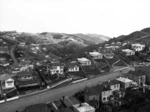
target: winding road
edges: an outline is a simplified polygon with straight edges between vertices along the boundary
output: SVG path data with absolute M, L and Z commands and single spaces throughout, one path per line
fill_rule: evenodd
M 34 94 L 25 96 L 20 98 L 16 100 L 11 101 L 0 104 L 0 112 L 15 112 L 17 110 L 21 110 L 27 106 L 38 103 L 42 103 L 51 102 L 58 99 L 62 98 L 62 96 L 70 96 L 81 90 L 82 90 L 86 87 L 90 87 L 98 84 L 105 81 L 113 79 L 119 76 L 123 75 L 123 73 L 127 73 L 127 72 L 132 69 L 129 67 L 127 67 L 119 71 L 111 73 L 109 73 L 106 75 L 101 76 L 101 75 L 92 79 L 87 80 L 82 82 L 77 83 L 68 85 L 63 87 L 50 90 L 50 89 Z

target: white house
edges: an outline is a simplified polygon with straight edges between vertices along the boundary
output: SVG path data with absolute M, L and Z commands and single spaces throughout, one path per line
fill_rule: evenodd
M 130 56 L 135 55 L 135 51 L 134 50 L 126 49 L 122 49 L 122 53 L 123 52 L 128 56 Z
M 24 47 L 26 43 L 24 42 L 20 42 L 19 46 L 22 47 Z
M 108 81 L 108 82 L 110 86 L 110 89 L 113 91 L 120 90 L 120 82 L 117 80 L 112 80 Z
M 91 60 L 88 59 L 83 57 L 84 58 L 77 58 L 78 62 L 82 65 L 80 66 L 86 66 L 91 65 Z
M 104 87 L 101 93 L 101 101 L 104 103 L 109 101 L 109 97 L 113 94 L 111 89 L 108 87 Z
M 102 59 L 103 57 L 104 56 L 100 53 L 95 51 L 96 52 L 89 52 L 90 56 L 94 58 L 92 59 Z
M 14 81 L 13 77 L 12 79 L 10 75 L 6 74 L 2 74 L 0 77 L 0 79 L 1 85 L 3 90 L 13 88 L 15 88 Z
M 104 57 L 108 59 L 112 59 L 114 56 L 114 54 L 112 53 L 104 53 Z
M 53 75 L 54 74 L 58 74 L 56 73 L 60 74 L 64 74 L 64 64 L 62 63 L 52 63 L 51 67 L 50 68 L 51 74 Z
M 142 51 L 145 47 L 145 45 L 144 44 L 136 43 L 131 45 L 133 50 L 138 51 Z
M 78 72 L 79 70 L 79 66 L 75 63 L 69 63 L 68 65 L 67 63 L 68 72 Z
M 73 105 L 73 110 L 76 112 L 95 112 L 95 108 L 91 106 L 87 103 L 80 103 L 82 104 L 77 104 Z
M 132 86 L 133 81 L 127 78 L 121 77 L 116 79 L 120 82 L 120 87 L 124 89 L 126 89 Z

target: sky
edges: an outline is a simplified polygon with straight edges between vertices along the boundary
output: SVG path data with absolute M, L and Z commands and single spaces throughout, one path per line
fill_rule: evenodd
M 15 30 L 21 32 L 29 32 L 33 33 L 48 32 L 71 33 L 94 33 L 104 35 L 111 37 L 115 37 L 121 35 L 126 35 L 134 31 L 144 29 L 142 28 L 150 27 L 150 0 L 0 0 L 0 31 L 6 31 Z

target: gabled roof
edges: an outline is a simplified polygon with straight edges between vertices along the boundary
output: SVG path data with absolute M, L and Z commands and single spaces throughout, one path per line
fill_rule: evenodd
M 1 75 L 0 76 L 0 81 L 4 81 L 11 78 L 12 77 L 8 74 L 3 74 Z
M 78 58 L 76 59 L 80 62 L 86 62 L 91 60 L 88 59 L 83 57 L 82 58 Z
M 74 68 L 72 67 L 78 66 L 79 67 L 77 63 L 67 63 L 67 65 L 66 63 L 67 67 Z
M 65 64 L 63 63 L 51 63 L 52 66 L 65 66 Z
M 95 51 L 93 52 L 89 52 L 90 55 L 94 57 L 95 56 L 103 55 L 100 53 Z

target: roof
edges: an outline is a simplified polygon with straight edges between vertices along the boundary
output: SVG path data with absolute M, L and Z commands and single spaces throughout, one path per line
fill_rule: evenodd
M 92 56 L 97 56 L 102 54 L 98 52 L 93 51 L 95 52 L 90 52 L 88 53 Z
M 72 68 L 76 66 L 78 66 L 79 67 L 77 63 L 67 63 L 67 65 L 66 63 L 67 67 Z
M 29 80 L 23 80 L 25 81 L 16 80 L 16 85 L 20 87 L 28 87 L 40 85 L 40 81 L 39 80 L 34 78 L 35 79 Z
M 130 49 L 122 49 L 123 52 L 136 52 Z
M 94 108 L 87 103 L 84 103 L 80 104 L 82 105 L 78 104 L 72 106 L 80 112 L 89 112 L 95 110 L 95 108 Z
M 12 77 L 8 74 L 3 74 L 1 75 L 0 76 L 0 81 L 3 81 L 11 78 Z
M 119 83 L 119 81 L 115 79 L 116 80 L 111 80 L 109 81 L 110 85 L 120 84 Z
M 89 59 L 82 57 L 84 58 L 78 58 L 76 59 L 80 62 L 82 62 L 91 61 Z
M 118 80 L 118 81 L 126 83 L 131 82 L 133 81 L 127 78 L 121 77 L 120 77 L 116 79 Z
M 36 105 L 32 105 L 25 108 L 25 112 L 50 112 L 50 110 L 47 106 L 46 104 L 34 104 Z
M 63 63 L 51 63 L 52 66 L 65 66 L 65 64 Z
M 132 44 L 132 46 L 146 46 L 144 45 L 139 43 L 136 43 Z
M 32 76 L 32 73 L 29 71 L 25 70 L 25 71 L 18 72 L 17 75 L 18 76 Z

